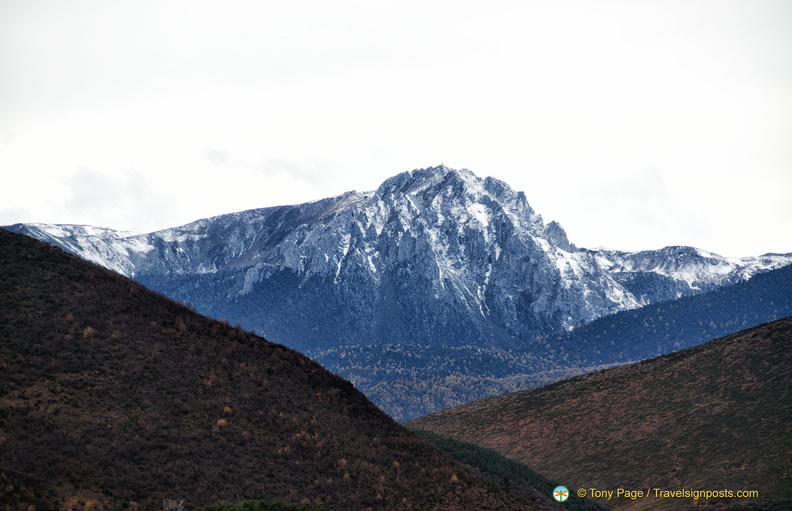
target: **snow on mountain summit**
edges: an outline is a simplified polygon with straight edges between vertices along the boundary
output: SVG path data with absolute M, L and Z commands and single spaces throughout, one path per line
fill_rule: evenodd
M 135 279 L 168 296 L 195 304 L 202 311 L 217 317 L 232 317 L 274 340 L 295 346 L 340 345 L 368 339 L 372 342 L 519 345 L 548 332 L 571 328 L 614 312 L 710 290 L 792 262 L 790 255 L 769 255 L 753 258 L 728 258 L 690 247 L 672 247 L 635 253 L 611 250 L 589 250 L 575 246 L 557 222 L 546 223 L 530 206 L 525 194 L 492 177 L 480 178 L 468 170 L 455 170 L 443 165 L 404 172 L 386 180 L 374 191 L 348 193 L 304 204 L 264 208 L 223 215 L 147 234 L 135 234 L 82 226 L 19 224 L 8 228 L 54 244 Z

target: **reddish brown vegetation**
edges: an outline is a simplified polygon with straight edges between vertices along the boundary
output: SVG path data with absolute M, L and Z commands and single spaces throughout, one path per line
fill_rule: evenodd
M 484 480 L 390 420 L 350 384 L 295 352 L 228 325 L 201 316 L 130 281 L 36 241 L 0 230 L 0 475 L 5 509 L 16 509 L 20 502 L 36 503 L 39 508 L 153 509 L 165 498 L 186 498 L 190 508 L 219 499 L 274 498 L 296 503 L 308 502 L 338 509 L 476 509 L 534 509 L 505 491 L 485 486 Z
M 456 407 L 408 422 L 408 426 L 450 436 L 497 450 L 573 488 L 628 489 L 759 490 L 760 499 L 792 500 L 792 318 L 786 318 L 738 333 L 681 352 L 560 382 L 542 389 L 500 396 Z M 609 507 L 627 509 L 686 509 L 698 503 L 688 499 L 623 499 L 606 502 Z

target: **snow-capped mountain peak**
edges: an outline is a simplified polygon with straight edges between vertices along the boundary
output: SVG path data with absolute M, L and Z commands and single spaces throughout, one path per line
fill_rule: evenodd
M 299 347 L 346 344 L 365 338 L 377 342 L 414 342 L 475 345 L 521 345 L 542 334 L 572 327 L 615 312 L 713 289 L 792 262 L 790 255 L 767 255 L 755 258 L 731 259 L 690 247 L 674 247 L 633 253 L 611 250 L 591 250 L 575 247 L 557 221 L 547 223 L 531 208 L 524 194 L 495 179 L 441 166 L 398 173 L 370 192 L 351 191 L 338 196 L 298 205 L 264 208 L 223 215 L 148 234 L 134 234 L 84 226 L 18 225 L 9 228 L 47 241 L 135 279 L 173 298 L 193 303 L 199 310 L 218 317 L 231 317 L 275 340 Z

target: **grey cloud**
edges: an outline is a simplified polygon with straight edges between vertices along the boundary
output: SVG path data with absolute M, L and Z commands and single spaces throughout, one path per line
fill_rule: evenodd
M 203 159 L 215 165 L 220 166 L 225 166 L 231 164 L 231 158 L 226 150 L 218 149 L 210 149 L 203 154 Z
M 73 175 L 67 178 L 65 182 L 71 193 L 71 197 L 63 203 L 63 208 L 71 217 L 90 224 L 124 229 L 134 225 L 143 230 L 161 227 L 161 223 L 172 207 L 165 195 L 154 189 L 138 171 L 129 170 L 119 175 L 109 176 L 88 168 L 81 168 Z
M 26 208 L 20 207 L 7 207 L 0 210 L 0 225 L 8 225 L 23 222 L 33 222 L 36 218 L 31 211 Z
M 202 158 L 211 164 L 229 169 L 237 168 L 250 170 L 266 177 L 274 177 L 286 175 L 297 180 L 319 185 L 327 183 L 329 177 L 337 173 L 338 169 L 332 166 L 328 162 L 312 160 L 290 160 L 282 158 L 268 157 L 263 157 L 255 163 L 238 159 L 224 149 L 210 149 L 204 152 Z
M 0 145 L 8 146 L 12 146 L 16 140 L 17 136 L 17 133 L 10 130 L 0 134 Z
M 317 184 L 321 184 L 326 182 L 329 176 L 335 174 L 337 169 L 331 169 L 328 163 L 310 160 L 296 161 L 273 158 L 268 158 L 255 167 L 255 170 L 266 175 L 287 174 L 299 180 L 308 181 Z
M 667 196 L 667 190 L 662 170 L 656 167 L 652 167 L 640 172 L 633 173 L 628 179 L 624 180 L 621 193 L 636 201 L 663 201 Z

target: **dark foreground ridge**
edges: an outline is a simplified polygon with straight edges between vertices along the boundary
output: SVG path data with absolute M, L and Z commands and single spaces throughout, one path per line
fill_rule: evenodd
M 0 230 L 0 503 L 0 509 L 101 509 L 161 509 L 163 499 L 184 499 L 189 510 L 218 500 L 275 499 L 341 510 L 375 509 L 500 510 L 540 509 L 505 491 L 485 485 L 485 480 L 392 421 L 349 384 L 298 353 L 231 326 L 204 317 L 125 278 L 30 238 Z
M 758 490 L 758 499 L 717 499 L 707 507 L 699 500 L 680 498 L 659 498 L 599 500 L 614 509 L 723 509 L 732 505 L 751 503 L 761 506 L 744 509 L 792 509 L 792 420 L 792 316 L 733 334 L 686 350 L 637 363 L 569 379 L 544 388 L 494 397 L 439 412 L 405 423 L 409 426 L 492 448 L 574 488 L 646 490 Z

